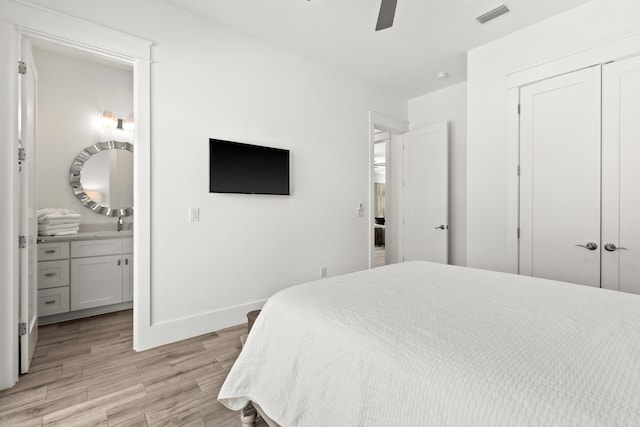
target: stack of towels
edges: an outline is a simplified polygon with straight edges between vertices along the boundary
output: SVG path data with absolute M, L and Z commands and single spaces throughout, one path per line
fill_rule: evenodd
M 38 210 L 38 234 L 41 236 L 63 236 L 74 235 L 78 233 L 80 220 L 81 216 L 72 210 L 68 209 L 45 208 Z

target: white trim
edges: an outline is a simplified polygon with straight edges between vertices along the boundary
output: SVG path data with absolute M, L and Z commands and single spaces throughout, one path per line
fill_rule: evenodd
M 185 317 L 166 321 L 153 323 L 153 327 L 149 328 L 148 333 L 143 335 L 139 335 L 138 346 L 145 349 L 167 344 L 209 333 L 228 327 L 228 325 L 237 325 L 247 322 L 246 314 L 251 311 L 261 309 L 267 300 L 259 300 L 253 302 Z
M 94 52 L 108 52 L 112 55 L 150 60 L 150 47 L 153 43 L 149 41 L 98 25 L 22 0 L 1 0 L 0 5 L 0 19 L 17 27 L 20 32 L 33 35 L 63 44 L 72 43 L 78 47 L 83 46 L 87 50 Z
M 627 57 L 637 55 L 640 51 L 640 33 L 633 34 L 607 41 L 595 46 L 577 51 L 577 52 L 556 58 L 507 74 L 506 78 L 507 88 L 516 88 L 548 78 L 607 62 L 621 59 Z
M 18 137 L 16 108 L 18 104 L 18 77 L 16 61 L 18 57 L 19 36 L 15 28 L 0 22 L 0 39 L 3 47 L 8 46 L 8 51 L 4 51 L 0 61 L 0 193 L 4 196 L 0 199 L 4 207 L 0 212 L 0 233 L 3 237 L 0 241 L 0 361 L 0 389 L 12 387 L 18 379 L 19 361 L 17 330 L 18 326 L 19 290 L 19 268 L 17 244 L 18 235 L 19 203 L 16 199 L 15 189 L 18 184 L 17 159 Z
M 374 190 L 373 190 L 375 179 L 374 165 L 375 137 L 375 129 L 379 129 L 393 134 L 400 135 L 410 131 L 410 124 L 408 121 L 380 113 L 373 111 L 369 111 L 369 148 L 368 169 L 369 173 L 368 188 L 367 230 L 368 236 L 367 242 L 368 246 L 367 252 L 369 255 L 368 268 L 372 268 L 374 260 L 374 234 L 372 225 L 374 221 Z M 391 158 L 390 149 L 387 152 L 387 178 L 391 169 Z
M 505 272 L 519 273 L 519 241 L 517 233 L 519 225 L 519 210 L 520 180 L 518 174 L 518 167 L 520 162 L 519 145 L 520 133 L 519 129 L 520 124 L 518 110 L 518 105 L 520 101 L 520 93 L 519 88 L 512 88 L 507 91 L 509 109 L 507 122 L 508 126 L 508 139 L 516 142 L 507 146 L 507 158 L 508 170 L 506 182 L 508 198 L 518 202 L 507 205 L 507 228 L 506 233 L 507 249 L 507 253 L 510 258 L 506 264 L 512 267 Z

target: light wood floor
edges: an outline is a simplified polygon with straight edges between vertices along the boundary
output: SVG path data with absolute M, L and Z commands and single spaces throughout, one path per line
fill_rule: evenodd
M 39 426 L 44 425 L 85 426 L 239 426 L 239 413 L 228 410 L 216 400 L 220 387 L 241 349 L 240 336 L 246 333 L 246 324 L 180 342 L 142 352 L 132 351 L 132 312 L 129 310 L 90 318 L 40 327 L 40 335 L 30 373 L 21 377 L 17 385 L 10 389 L 0 391 L 0 426 Z
M 373 267 L 378 267 L 386 265 L 386 250 L 384 246 L 376 246 L 374 249 L 374 258 Z

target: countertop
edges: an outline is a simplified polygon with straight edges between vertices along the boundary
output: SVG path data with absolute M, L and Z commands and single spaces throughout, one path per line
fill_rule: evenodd
M 81 232 L 76 235 L 64 236 L 37 236 L 37 243 L 61 242 L 66 241 L 91 240 L 100 239 L 132 238 L 133 234 L 132 230 L 124 230 L 122 231 L 103 231 Z

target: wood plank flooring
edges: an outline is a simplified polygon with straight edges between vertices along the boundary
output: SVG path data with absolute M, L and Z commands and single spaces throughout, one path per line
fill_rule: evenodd
M 240 335 L 246 334 L 246 324 L 142 352 L 132 351 L 132 310 L 120 312 L 40 327 L 39 338 L 30 373 L 22 376 L 15 387 L 0 392 L 0 426 L 240 426 L 239 414 L 226 408 L 216 400 L 220 387 L 241 349 Z

